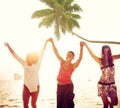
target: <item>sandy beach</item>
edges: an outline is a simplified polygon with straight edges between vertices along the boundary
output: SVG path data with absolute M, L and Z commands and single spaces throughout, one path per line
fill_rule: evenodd
M 100 97 L 97 96 L 97 90 L 96 81 L 94 80 L 89 81 L 91 80 L 84 81 L 86 80 L 82 80 L 80 81 L 85 83 L 78 83 L 74 82 L 74 90 L 75 96 L 74 100 L 75 104 L 75 108 L 102 108 L 102 102 L 100 98 Z M 21 95 L 22 91 L 22 82 L 18 81 L 0 81 L 0 108 L 23 108 L 22 105 L 22 99 Z M 46 87 L 49 85 L 45 85 L 45 83 L 42 85 L 41 83 L 41 91 L 39 95 L 39 97 L 37 103 L 38 108 L 56 108 L 56 86 Z M 118 106 L 113 107 L 115 108 L 120 108 L 120 97 L 119 98 L 119 102 Z M 120 96 L 120 88 L 118 86 L 118 96 Z M 44 87 L 49 88 L 47 89 L 43 89 Z M 86 84 L 87 86 L 84 85 Z

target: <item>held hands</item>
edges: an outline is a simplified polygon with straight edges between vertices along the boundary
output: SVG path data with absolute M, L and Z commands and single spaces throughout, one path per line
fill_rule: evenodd
M 45 50 L 48 42 L 53 40 L 51 39 L 53 38 L 48 38 L 45 42 L 45 43 L 43 47 L 44 51 Z
M 81 41 L 80 44 L 80 46 L 86 46 L 87 44 L 83 41 Z M 53 43 L 53 39 L 50 37 L 51 38 L 47 39 L 47 43 L 48 41 L 52 43 Z
M 53 39 L 51 37 L 46 41 L 53 43 Z
M 47 44 L 47 42 L 53 42 L 53 39 L 52 38 L 48 38 L 45 43 L 44 48 L 44 50 Z
M 85 46 L 87 44 L 83 41 L 81 41 L 80 44 L 80 46 Z
M 53 40 L 54 39 L 50 38 L 46 41 L 53 42 Z

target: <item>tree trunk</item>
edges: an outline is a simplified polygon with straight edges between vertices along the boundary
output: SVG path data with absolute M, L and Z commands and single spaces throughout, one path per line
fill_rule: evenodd
M 81 38 L 81 39 L 91 43 L 100 43 L 113 44 L 120 44 L 120 42 L 112 41 L 105 41 L 93 40 L 89 40 L 85 38 L 84 38 L 81 36 L 80 36 L 77 34 L 73 32 L 71 33 L 79 38 Z

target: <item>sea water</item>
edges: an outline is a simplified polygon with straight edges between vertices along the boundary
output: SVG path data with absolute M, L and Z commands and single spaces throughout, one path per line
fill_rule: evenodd
M 94 80 L 79 80 L 74 82 L 74 90 L 75 96 L 74 100 L 75 104 L 75 108 L 102 108 L 102 102 L 100 98 L 100 97 L 97 96 L 97 85 L 96 87 L 97 82 Z M 21 80 L 0 80 L 0 108 L 23 108 L 22 97 L 23 81 Z M 37 103 L 37 108 L 56 108 L 56 82 L 51 82 L 51 83 L 46 81 L 46 83 L 44 80 L 43 84 L 41 81 L 40 90 L 40 91 Z M 119 102 L 118 106 L 115 106 L 115 108 L 120 108 L 120 86 L 118 86 L 118 92 Z M 31 105 L 29 101 L 29 104 L 30 108 L 31 108 Z

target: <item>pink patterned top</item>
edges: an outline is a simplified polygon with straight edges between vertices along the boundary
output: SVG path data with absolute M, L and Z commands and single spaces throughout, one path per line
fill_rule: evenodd
M 114 83 L 115 81 L 114 77 L 115 73 L 115 72 L 114 63 L 112 66 L 108 66 L 110 65 L 102 67 L 101 69 L 102 71 L 102 75 L 99 81 L 100 83 L 111 84 L 109 83 Z

